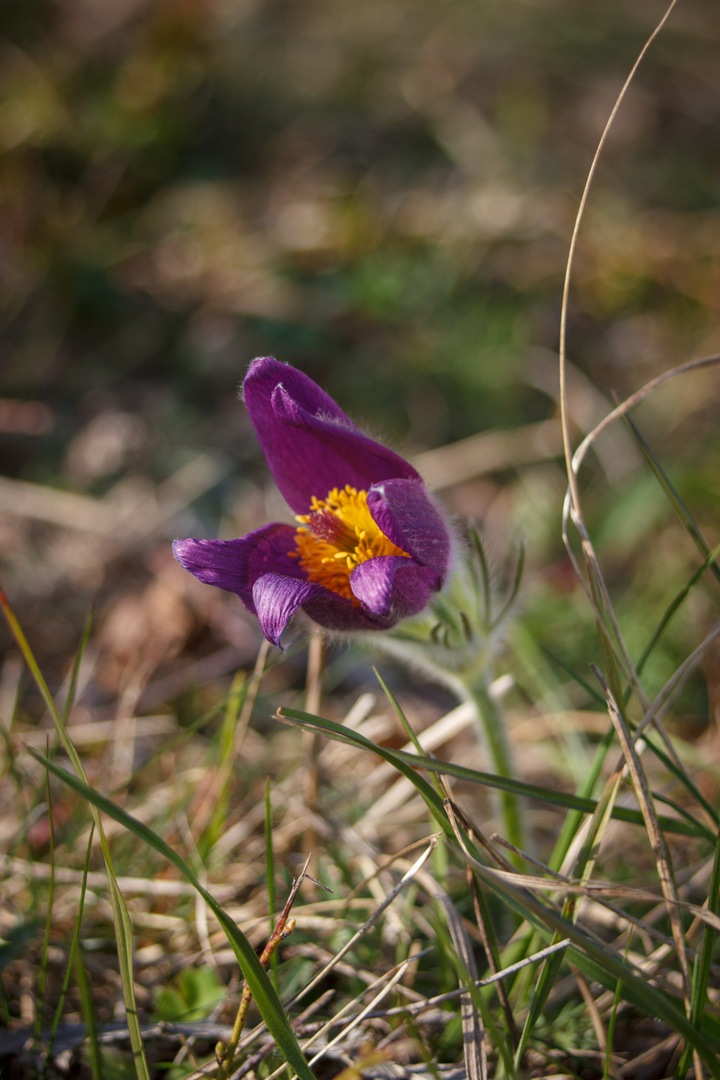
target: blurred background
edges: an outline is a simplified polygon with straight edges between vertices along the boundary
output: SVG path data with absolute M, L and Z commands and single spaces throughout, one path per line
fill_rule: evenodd
M 565 480 L 559 452 L 556 355 L 563 274 L 575 213 L 594 150 L 630 66 L 665 8 L 655 0 L 593 4 L 569 0 L 303 0 L 5 0 L 0 9 L 0 551 L 2 581 L 50 680 L 62 678 L 93 599 L 97 599 L 94 687 L 101 700 L 155 683 L 157 701 L 251 661 L 260 635 L 237 601 L 200 586 L 174 566 L 168 546 L 173 536 L 234 536 L 287 513 L 272 485 L 236 391 L 251 358 L 272 353 L 322 383 L 349 414 L 418 463 L 453 514 L 478 519 L 498 567 L 522 535 L 530 541 L 524 628 L 572 657 L 583 653 L 580 613 L 558 533 Z M 605 414 L 611 402 L 677 362 L 720 350 L 720 11 L 715 0 L 683 0 L 642 66 L 609 138 L 581 232 L 570 306 L 571 411 L 578 437 Z M 682 581 L 693 547 L 673 516 L 631 439 L 618 428 L 601 441 L 587 471 L 587 512 L 612 578 L 643 587 L 638 642 L 667 600 L 669 565 Z M 636 419 L 711 538 L 718 525 L 717 373 L 712 370 L 672 384 L 643 405 Z

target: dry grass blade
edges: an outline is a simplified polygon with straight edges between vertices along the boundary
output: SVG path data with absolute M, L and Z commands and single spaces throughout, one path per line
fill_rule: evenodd
M 487 1052 L 485 1032 L 481 1015 L 472 992 L 463 995 L 461 999 L 461 1015 L 463 1034 L 464 1059 L 468 1080 L 487 1080 Z M 458 964 L 468 988 L 477 982 L 477 969 L 474 955 L 460 917 L 450 898 L 442 887 L 430 875 L 423 873 L 422 878 L 423 885 L 443 908 L 453 946 L 457 955 Z
M 591 1020 L 600 1051 L 607 1054 L 608 1039 L 606 1029 L 595 999 L 592 994 L 584 975 L 575 969 L 571 968 L 582 998 Z M 609 1061 L 609 1076 L 617 1079 L 618 1075 L 613 1064 Z
M 652 719 L 657 720 L 661 703 L 657 700 L 650 706 L 624 640 L 601 568 L 584 522 L 578 483 L 579 470 L 587 450 L 607 427 L 663 382 L 678 375 L 719 362 L 717 357 L 709 357 L 683 365 L 653 380 L 610 413 L 584 440 L 576 453 L 572 452 L 567 393 L 567 322 L 573 263 L 581 223 L 598 164 L 617 114 L 638 68 L 677 4 L 677 0 L 671 0 L 664 14 L 642 48 L 617 98 L 599 142 L 589 170 L 575 222 L 567 261 L 562 303 L 559 358 L 562 429 L 568 484 L 563 510 L 563 540 L 576 574 L 595 616 L 610 685 L 596 672 L 604 688 L 609 712 L 623 752 L 624 763 L 631 777 L 653 853 L 675 945 L 687 1017 L 691 1017 L 692 993 L 685 939 L 668 854 L 643 769 L 635 749 L 635 743 L 642 728 Z M 619 687 L 619 672 L 633 690 L 645 713 L 641 727 L 631 737 L 611 688 Z M 584 574 L 570 544 L 569 520 L 574 522 L 580 537 L 585 568 Z M 683 770 L 662 728 L 657 724 L 662 739 L 677 768 Z M 677 671 L 662 700 L 669 699 L 675 686 L 682 682 L 682 675 Z M 695 1053 L 696 1076 L 702 1076 L 702 1063 Z M 703 647 L 694 652 L 702 656 Z M 692 661 L 685 670 L 692 670 Z
M 466 869 L 466 877 L 472 897 L 476 924 L 480 935 L 487 960 L 493 975 L 499 975 L 501 970 L 495 938 L 492 932 L 489 914 L 482 898 L 476 880 L 469 865 Z M 497 985 L 498 999 L 505 1018 L 507 1029 L 513 1049 L 517 1047 L 518 1041 L 518 1034 L 517 1027 L 505 986 L 503 980 L 498 980 Z
M 363 1022 L 368 1016 L 376 1011 L 379 1004 L 404 976 L 406 972 L 415 962 L 415 956 L 409 958 L 373 982 L 366 990 L 372 991 L 379 987 L 379 991 L 360 1012 L 355 1015 L 335 1038 L 330 1041 L 310 1060 L 309 1065 L 313 1066 L 333 1048 L 347 1041 L 349 1034 Z M 323 1036 L 351 1009 L 355 1002 L 351 1001 L 342 1009 L 338 1011 L 330 1022 L 322 1028 L 305 1044 L 304 1049 Z
M 656 1066 L 663 1060 L 663 1056 L 668 1051 L 674 1051 L 682 1044 L 678 1035 L 674 1033 L 659 1043 L 649 1048 L 619 1068 L 618 1075 L 622 1078 L 636 1076 L 644 1068 Z M 702 1072 L 697 1075 L 702 1078 Z
M 475 985 L 477 989 L 500 984 L 507 978 L 514 975 L 535 964 L 539 963 L 558 952 L 565 950 L 570 943 L 568 938 L 531 954 L 520 961 L 508 965 L 501 970 L 485 978 L 476 980 Z M 451 991 L 413 1002 L 383 1010 L 376 1015 L 384 1017 L 410 1015 L 420 1015 L 425 1012 L 445 1003 L 453 1001 L 469 992 L 469 988 L 463 985 Z
M 572 455 L 570 472 L 576 478 L 587 453 L 599 436 L 642 401 L 657 389 L 672 379 L 720 364 L 720 354 L 713 354 L 685 362 L 654 377 L 609 412 L 600 423 L 595 426 L 580 443 Z
M 715 0 L 604 5 L 370 0 L 369 4 L 59 4 L 60 19 L 34 19 L 42 0 L 30 0 L 0 38 L 1 184 L 10 199 L 12 281 L 0 301 L 8 348 L 0 378 L 0 427 L 9 453 L 0 482 L 0 551 L 17 616 L 45 681 L 39 696 L 13 641 L 0 665 L 0 1076 L 135 1075 L 122 1000 L 153 1077 L 266 1080 L 275 1067 L 314 1080 L 466 1080 L 528 1078 L 720 1080 L 720 738 L 711 721 L 720 693 L 717 550 L 696 552 L 676 519 L 713 543 L 720 293 L 712 289 L 718 234 L 709 97 Z M 307 614 L 325 603 L 307 602 L 282 631 L 287 650 L 262 642 L 266 599 L 279 615 L 277 592 L 221 590 L 172 559 L 171 536 L 214 537 L 204 553 L 251 575 L 290 558 L 293 515 L 347 468 L 364 487 L 394 459 L 359 453 L 374 428 L 399 439 L 446 514 L 453 556 L 425 611 L 382 632 L 324 634 Z M 282 398 L 309 376 L 357 423 L 358 458 L 337 459 L 325 409 L 274 434 L 232 398 L 243 355 L 263 351 L 287 365 Z M 293 908 L 294 934 L 263 967 L 284 899 L 309 850 L 332 899 L 305 884 Z M 57 737 L 42 701 L 48 686 L 88 781 L 79 783 Z M 623 757 L 599 687 L 586 669 L 597 659 L 623 726 Z M 658 453 L 654 477 L 625 427 L 631 416 Z M 70 675 L 80 624 L 95 592 L 98 620 Z M 510 555 L 524 534 L 530 555 L 520 597 Z M 100 815 L 113 864 L 106 875 L 88 804 Z M 298 506 L 283 505 L 285 465 L 296 472 Z M 370 673 L 375 648 L 380 652 L 388 707 Z M 556 301 L 563 290 L 558 380 Z M 412 587 L 400 564 L 390 592 Z
M 547 420 L 506 431 L 484 432 L 417 455 L 413 460 L 416 468 L 434 490 L 442 489 L 478 476 L 558 456 L 562 451 L 561 433 L 556 420 Z
M 617 734 L 644 818 L 670 920 L 682 978 L 684 1000 L 689 1017 L 691 1006 L 691 982 L 684 933 L 678 910 L 678 899 L 671 871 L 665 842 L 657 820 L 646 778 L 629 732 L 618 707 L 600 672 L 594 670 L 607 696 L 608 710 Z
M 171 897 L 194 896 L 196 891 L 193 886 L 184 881 L 168 879 L 150 879 L 138 877 L 118 876 L 117 881 L 119 887 L 126 893 L 156 897 Z M 46 880 L 50 874 L 50 868 L 42 863 L 0 855 L 0 870 L 5 875 L 15 874 L 28 880 Z M 107 882 L 106 874 L 96 871 L 90 871 L 86 876 L 82 871 L 64 867 L 55 867 L 55 879 L 60 884 L 81 885 L 85 879 L 90 889 L 101 889 Z M 213 883 L 212 888 L 213 894 L 219 902 L 227 902 L 236 894 L 235 886 Z
M 556 932 L 571 940 L 569 956 L 574 964 L 587 976 L 613 991 L 620 980 L 625 998 L 631 1004 L 660 1019 L 679 1032 L 701 1055 L 712 1075 L 720 1077 L 714 1034 L 696 1029 L 675 1002 L 673 993 L 649 980 L 646 972 L 630 959 L 626 960 L 589 926 L 581 927 L 565 918 L 550 901 L 539 899 L 529 890 L 510 883 L 503 874 L 493 870 L 479 859 L 471 844 L 459 829 L 455 835 L 446 811 L 435 790 L 414 770 L 409 769 L 404 757 L 352 730 L 330 721 L 283 707 L 276 715 L 298 726 L 310 726 L 322 731 L 333 739 L 365 749 L 390 762 L 410 780 L 445 833 L 457 841 L 465 859 L 478 875 L 479 879 L 518 914 L 546 935 Z
M 480 846 L 492 862 L 496 863 L 499 868 L 513 874 L 515 873 L 515 868 L 494 846 L 484 833 L 453 800 L 448 793 L 450 788 L 443 776 L 443 786 L 446 792 L 444 800 L 444 807 L 458 843 L 462 844 L 459 823 L 465 828 L 468 833 Z M 519 848 L 505 840 L 503 846 L 515 852 L 520 852 Z
M 564 544 L 578 579 L 595 614 L 601 633 L 609 635 L 596 599 L 585 578 L 571 544 L 569 532 L 569 520 L 573 521 L 581 537 L 584 557 L 591 568 L 595 585 L 599 588 L 605 604 L 604 614 L 609 620 L 619 653 L 616 657 L 622 665 L 627 679 L 632 686 L 645 710 L 650 707 L 623 639 L 596 554 L 584 524 L 581 504 L 577 487 L 577 479 L 581 465 L 588 451 L 598 437 L 616 421 L 656 389 L 673 378 L 720 363 L 720 353 L 684 363 L 652 379 L 615 408 L 586 436 L 568 461 L 569 486 L 564 500 L 562 526 Z
M 720 1061 L 714 1048 L 691 1024 L 684 1013 L 678 1010 L 666 995 L 658 992 L 648 981 L 646 972 L 628 959 L 624 960 L 588 927 L 581 928 L 563 918 L 553 905 L 546 902 L 541 904 L 533 897 L 531 891 L 509 882 L 507 874 L 490 868 L 479 862 L 468 849 L 462 834 L 459 838 L 460 847 L 468 864 L 473 867 L 481 879 L 524 910 L 528 918 L 537 924 L 543 923 L 547 928 L 568 935 L 573 963 L 608 987 L 615 985 L 618 979 L 622 982 L 626 998 L 642 1006 L 651 1016 L 666 1017 L 670 1026 L 683 1034 L 714 1076 L 720 1076 Z
M 534 876 L 495 869 L 493 873 L 520 888 L 524 888 L 536 893 L 556 893 L 560 891 L 564 894 L 577 895 L 602 902 L 619 899 L 634 902 L 648 902 L 654 904 L 659 903 L 659 897 L 650 891 L 603 881 L 579 882 L 555 873 L 549 878 Z M 664 903 L 666 907 L 670 905 L 680 911 L 685 911 L 716 931 L 720 932 L 720 917 L 704 907 L 680 900 L 676 897 L 664 897 Z
M 355 933 L 310 982 L 294 995 L 288 1003 L 288 1006 L 295 1005 L 305 997 L 330 972 L 367 932 L 377 921 L 384 912 L 402 892 L 414 879 L 425 864 L 437 844 L 437 838 L 435 836 L 427 847 L 398 883 Z

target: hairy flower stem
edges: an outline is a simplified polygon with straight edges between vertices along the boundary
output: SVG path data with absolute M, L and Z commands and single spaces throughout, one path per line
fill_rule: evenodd
M 497 775 L 508 778 L 512 777 L 512 757 L 503 716 L 489 691 L 487 678 L 467 686 L 467 691 L 476 708 L 478 721 L 487 747 L 492 766 Z M 500 791 L 499 798 L 506 840 L 516 847 L 522 849 L 523 843 L 522 816 L 517 796 L 510 791 Z

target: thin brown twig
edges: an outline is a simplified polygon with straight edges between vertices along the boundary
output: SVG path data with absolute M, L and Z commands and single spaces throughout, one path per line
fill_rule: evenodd
M 266 968 L 272 956 L 282 941 L 291 933 L 295 926 L 295 919 L 289 919 L 289 915 L 305 876 L 310 859 L 309 854 L 301 872 L 293 881 L 287 901 L 259 959 L 261 965 Z M 231 1037 L 227 1045 L 221 1042 L 217 1044 L 216 1051 L 218 1062 L 218 1080 L 226 1080 L 231 1075 L 235 1055 L 251 998 L 251 991 L 247 981 L 243 989 Z

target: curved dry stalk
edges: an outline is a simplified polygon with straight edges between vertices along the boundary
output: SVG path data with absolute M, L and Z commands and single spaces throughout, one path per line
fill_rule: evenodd
M 712 354 L 685 362 L 654 377 L 608 413 L 584 438 L 572 455 L 570 471 L 576 476 L 589 448 L 604 431 L 662 385 L 674 378 L 720 363 L 720 354 Z
M 652 44 L 665 25 L 678 1 L 671 0 L 664 14 L 646 41 L 634 63 L 619 93 L 599 141 L 590 166 L 574 223 L 566 266 L 561 309 L 559 349 L 559 373 L 561 425 L 568 484 L 568 490 L 563 511 L 563 540 L 575 572 L 585 592 L 596 618 L 600 632 L 605 637 L 628 683 L 632 685 L 644 709 L 649 706 L 616 620 L 593 547 L 584 526 L 577 476 L 576 456 L 572 451 L 570 427 L 567 377 L 567 322 L 571 279 L 580 228 L 598 164 L 617 114 L 638 69 Z M 610 634 L 592 590 L 586 583 L 578 562 L 571 548 L 567 528 L 568 515 L 572 517 L 581 538 L 586 565 L 591 569 L 604 601 L 607 605 L 607 614 L 612 630 Z M 592 441 L 603 428 L 603 423 L 583 441 L 583 445 Z
M 418 880 L 428 892 L 443 908 L 451 940 L 457 956 L 458 966 L 466 979 L 468 988 L 476 984 L 478 977 L 476 962 L 468 937 L 459 914 L 447 893 L 432 876 L 423 870 L 418 876 Z M 484 1024 L 474 996 L 471 991 L 461 997 L 461 1016 L 465 1067 L 468 1080 L 487 1080 L 487 1048 Z
M 566 374 L 567 318 L 571 280 L 575 253 L 579 231 L 590 191 L 601 155 L 618 111 L 641 63 L 653 42 L 664 26 L 679 0 L 671 0 L 666 11 L 641 50 L 618 96 L 602 134 L 590 167 L 574 224 L 566 266 L 561 309 L 559 351 L 560 402 L 563 442 L 568 476 L 574 504 L 579 508 L 579 496 L 572 468 L 571 440 L 569 426 L 568 400 Z
M 568 523 L 571 518 L 582 541 L 584 558 L 592 567 L 596 582 L 607 605 L 607 614 L 621 655 L 615 654 L 627 680 L 632 686 L 643 708 L 647 712 L 650 706 L 626 647 L 610 601 L 608 590 L 591 541 L 584 525 L 577 492 L 577 477 L 587 452 L 599 436 L 615 422 L 656 389 L 673 378 L 720 363 L 720 353 L 686 362 L 655 377 L 617 406 L 585 437 L 573 454 L 569 464 L 569 483 L 563 505 L 562 524 L 563 541 L 577 577 L 599 624 L 607 634 L 602 619 L 602 614 L 591 589 L 588 585 L 570 543 Z M 666 737 L 661 731 L 664 742 L 668 745 Z

